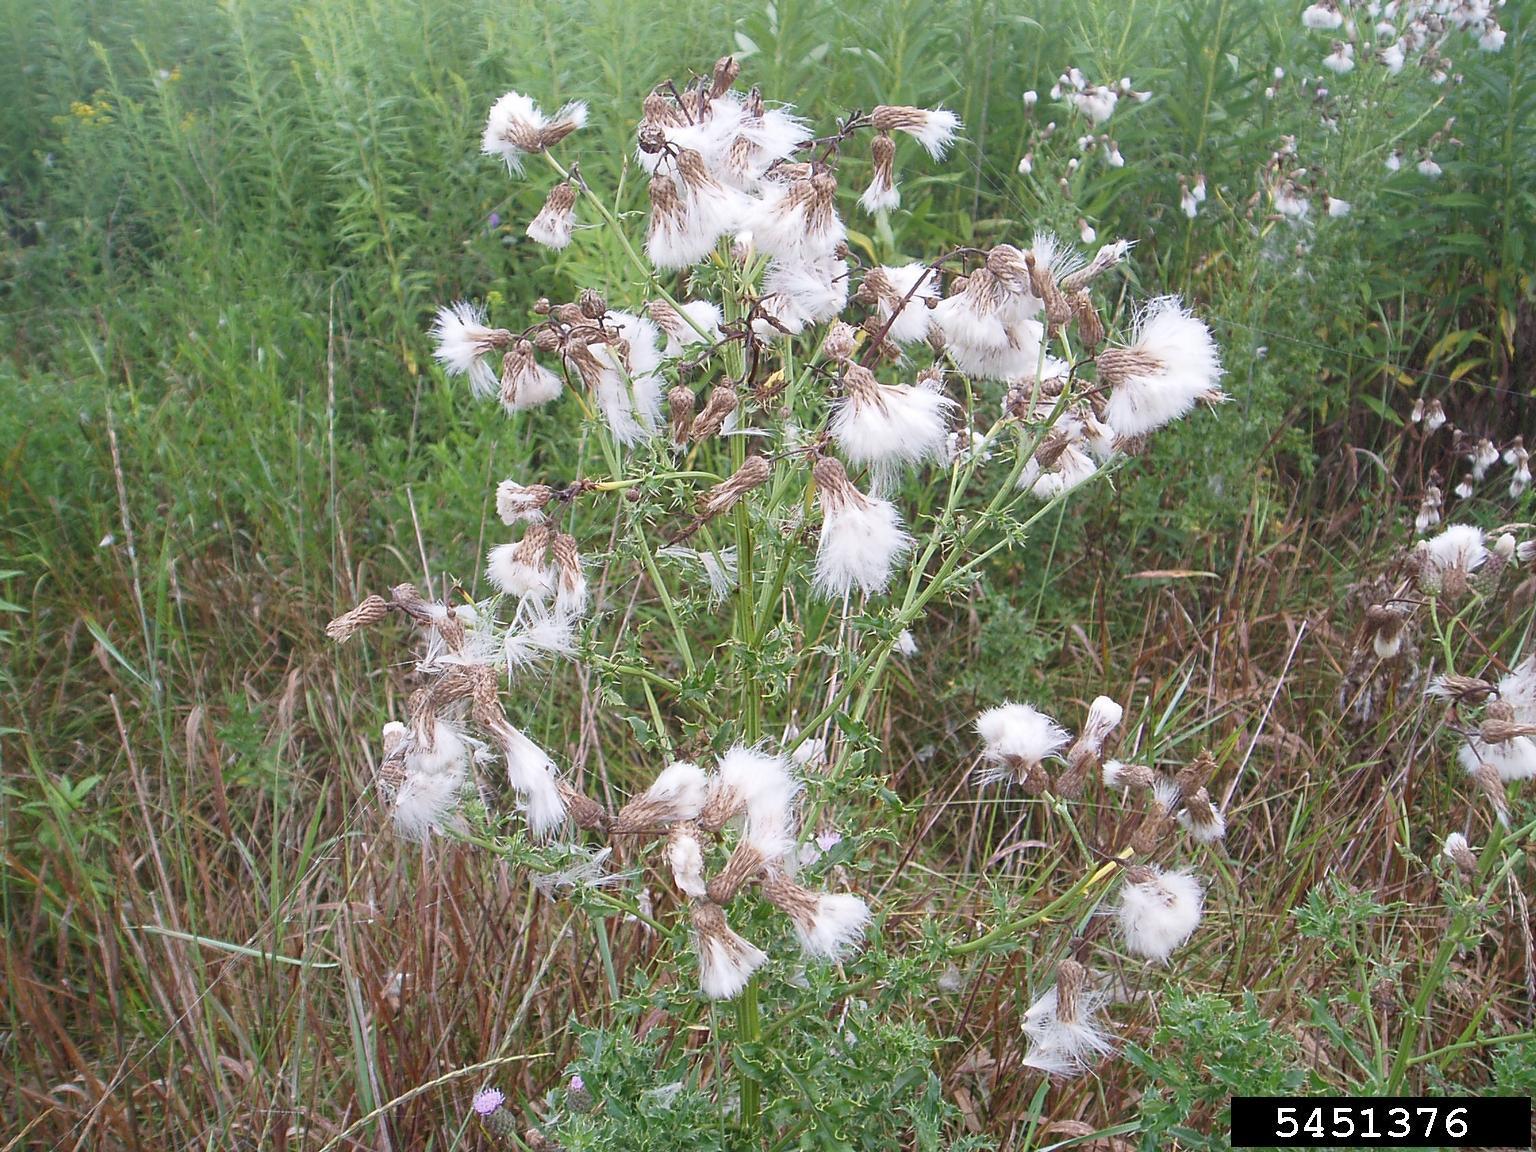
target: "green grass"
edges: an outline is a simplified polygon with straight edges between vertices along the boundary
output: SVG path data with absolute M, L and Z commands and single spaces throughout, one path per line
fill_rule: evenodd
M 886 233 L 850 212 L 856 250 L 883 257 L 1095 223 L 1101 236 L 1134 235 L 1137 292 L 1180 291 L 1200 301 L 1223 345 L 1235 401 L 1207 424 L 1182 430 L 987 572 L 975 601 L 944 606 L 874 728 L 886 752 L 897 839 L 872 860 L 890 953 L 921 952 L 933 917 L 966 936 L 1017 898 L 1018 854 L 994 859 L 1022 811 L 951 790 L 973 747 L 965 725 L 1000 689 L 1066 701 L 1131 684 L 1158 752 L 1219 751 L 1235 817 L 1206 935 L 1169 981 L 1199 999 L 1128 1016 L 1139 1056 L 1046 1094 L 1019 1070 L 1018 1017 L 1044 977 L 1022 952 L 984 957 L 958 994 L 899 989 L 870 1034 L 904 1052 L 917 1022 L 944 1039 L 933 1068 L 966 1127 L 1010 1147 L 1062 1119 L 1105 1126 L 1137 1118 L 1139 1092 L 1185 1101 L 1177 1123 L 1211 1130 L 1221 1078 L 1159 1073 L 1160 1047 L 1217 1026 L 1237 1036 L 1222 1073 L 1237 1075 L 1252 1011 L 1297 1041 L 1318 1085 L 1350 1089 L 1530 1088 L 1526 1042 L 1476 1044 L 1530 1026 L 1517 895 L 1527 873 L 1490 889 L 1482 942 L 1455 956 L 1436 951 L 1455 904 L 1426 862 L 1473 797 L 1418 703 L 1359 727 L 1339 715 L 1359 610 L 1346 591 L 1405 541 L 1425 475 L 1457 464 L 1401 427 L 1413 397 L 1445 394 L 1453 419 L 1478 435 L 1530 430 L 1531 74 L 1528 3 L 1510 4 L 1505 52 L 1464 58 L 1460 88 L 1354 78 L 1378 107 L 1325 133 L 1293 84 L 1321 55 L 1289 6 L 1250 0 L 1114 3 L 647 4 L 160 3 L 0 0 L 0 215 L 0 570 L 0 912 L 6 995 L 0 1014 L 0 1128 L 37 1147 L 218 1148 L 477 1147 L 464 1107 L 489 1070 L 511 1097 L 538 1100 L 581 1048 L 584 1026 L 637 1024 L 609 1001 L 594 937 L 510 870 L 460 847 L 427 854 L 389 839 L 373 806 L 371 741 L 410 688 L 388 645 L 331 647 L 321 631 L 331 613 L 399 580 L 473 573 L 487 534 L 489 484 L 557 467 L 573 447 L 556 423 L 489 416 L 431 366 L 424 328 L 440 301 L 495 292 L 509 311 L 595 283 L 619 303 L 638 289 L 618 250 L 595 245 L 553 258 L 521 237 L 544 185 L 510 180 L 476 150 L 485 107 L 506 87 L 593 104 L 581 162 L 594 186 L 616 190 L 639 103 L 652 84 L 747 47 L 745 78 L 823 118 L 884 102 L 954 107 L 969 127 L 958 165 L 904 171 L 904 206 Z M 1074 132 L 1040 144 L 1020 98 L 1071 65 L 1154 92 L 1115 129 L 1128 165 L 1056 189 Z M 1324 187 L 1347 188 L 1356 213 L 1297 237 L 1248 203 L 1279 135 L 1297 132 Z M 1452 645 L 1466 672 L 1528 648 L 1529 594 L 1483 604 Z M 1376 894 L 1383 906 L 1329 931 L 1297 934 L 1290 915 L 1327 876 Z M 1438 185 L 1383 169 L 1390 147 L 1415 148 L 1453 114 L 1459 139 Z M 578 744 L 558 707 L 582 691 L 569 674 L 527 704 L 534 734 L 563 758 Z M 623 724 L 604 720 L 592 770 L 619 793 L 641 780 Z M 626 979 L 650 979 L 660 947 L 631 924 L 614 926 L 613 962 Z M 1464 507 L 1486 524 L 1532 518 L 1493 485 Z M 1196 221 L 1178 213 L 1178 177 L 1201 170 L 1214 191 Z M 1293 85 L 1269 102 L 1261 92 L 1278 65 Z M 1371 998 L 1383 980 L 1403 992 L 1391 1012 Z M 1034 177 L 1014 170 L 1028 141 L 1039 149 Z M 1401 1025 L 1427 987 L 1428 1023 Z M 1062 832 L 1029 816 L 1018 839 Z M 631 170 L 621 207 L 642 205 Z

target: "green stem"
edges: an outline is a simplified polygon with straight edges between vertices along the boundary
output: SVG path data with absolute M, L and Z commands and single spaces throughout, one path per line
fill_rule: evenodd
M 1037 924 L 1051 920 L 1057 912 L 1071 904 L 1098 882 L 1109 877 L 1120 865 L 1114 863 L 1108 863 L 1087 874 L 1065 892 L 1041 908 L 1019 919 L 1006 921 L 973 940 L 949 946 L 950 955 L 964 955 L 979 951 L 1008 936 L 1013 935 Z
M 761 1040 L 761 1021 L 756 983 L 750 982 L 736 1001 L 736 1039 L 738 1044 L 755 1045 Z M 760 1084 L 754 1075 L 746 1071 L 743 1062 L 738 1062 L 741 1076 L 741 1120 L 750 1140 L 755 1143 L 759 1138 L 761 1121 Z

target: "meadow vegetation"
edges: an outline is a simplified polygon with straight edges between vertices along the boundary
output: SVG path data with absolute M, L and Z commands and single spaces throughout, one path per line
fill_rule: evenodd
M 0 1148 L 645 1148 L 1222 1147 L 1226 1097 L 1239 1092 L 1536 1092 L 1536 956 L 1527 903 L 1536 812 L 1516 756 L 1536 702 L 1517 670 L 1533 653 L 1536 519 L 1519 437 L 1536 438 L 1536 324 L 1527 265 L 1536 234 L 1536 50 L 1525 0 L 1497 9 L 1501 41 L 1474 27 L 1396 73 L 1377 61 L 1362 5 L 1352 69 L 1325 67 L 1339 33 L 1271 0 L 678 4 L 0 0 L 0 208 L 5 226 L 0 298 L 0 957 Z M 508 416 L 441 369 L 429 329 L 441 305 L 472 298 L 515 332 L 591 288 L 632 312 L 682 281 L 639 267 L 596 208 L 643 241 L 648 207 L 634 130 L 654 84 L 708 73 L 729 52 L 750 84 L 818 125 L 886 104 L 952 110 L 964 126 L 943 164 L 897 132 L 901 206 L 871 216 L 854 205 L 871 174 L 867 141 L 848 147 L 837 201 L 856 266 L 893 265 L 1053 237 L 1089 255 L 1118 237 L 1136 244 L 1092 290 L 1113 342 L 1131 342 L 1139 303 L 1177 293 L 1214 336 L 1228 401 L 1167 426 L 1075 492 L 1039 502 L 1015 486 L 1060 410 L 979 455 L 890 481 L 920 559 L 885 601 L 810 594 L 816 541 L 778 530 L 794 508 L 820 519 L 810 471 L 784 462 L 748 512 L 682 536 L 695 495 L 745 463 L 743 437 L 705 443 L 668 472 L 669 449 L 623 449 L 573 401 Z M 501 694 L 518 726 L 613 817 L 676 757 L 712 765 L 736 743 L 819 747 L 833 768 L 806 772 L 805 869 L 870 909 L 864 949 L 799 969 L 795 935 L 765 902 L 730 916 L 772 959 L 745 996 L 701 997 L 674 870 L 635 840 L 613 844 L 624 885 L 584 886 L 579 852 L 529 836 L 499 769 L 423 843 L 394 834 L 383 728 L 435 674 L 399 613 L 337 646 L 325 622 L 404 582 L 455 604 L 487 603 L 486 552 L 505 540 L 495 489 L 593 478 L 561 527 L 581 542 L 603 642 Z M 1122 711 L 1110 753 L 1172 776 L 1197 763 L 1226 836 L 1175 850 L 1204 877 L 1204 919 L 1164 967 L 1135 959 L 1108 925 L 1141 807 L 1095 774 L 1082 799 L 974 784 L 981 712 L 1029 700 L 1076 732 L 1101 695 Z M 571 246 L 553 252 L 524 233 L 558 176 L 535 154 L 519 180 L 478 150 L 489 106 L 511 87 L 552 110 L 585 100 L 587 124 L 550 153 L 595 190 Z M 1062 981 L 1083 962 L 1113 1037 L 1087 1068 L 1042 1069 L 1034 1006 Z M 809 402 L 852 362 L 809 347 L 781 366 L 791 403 Z M 743 574 L 722 608 L 698 559 L 654 547 L 731 543 Z M 1006 389 L 950 378 L 965 421 L 989 437 Z M 698 286 L 739 303 L 752 293 L 723 246 Z M 1071 93 L 1100 84 L 1120 95 L 1102 124 Z M 1451 523 L 1477 526 L 1476 538 L 1417 549 Z M 577 884 L 532 881 L 576 864 Z

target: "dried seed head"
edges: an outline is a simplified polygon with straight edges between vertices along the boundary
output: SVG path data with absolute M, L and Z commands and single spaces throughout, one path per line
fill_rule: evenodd
M 836 505 L 857 498 L 859 494 L 849 478 L 840 460 L 830 456 L 819 457 L 813 467 L 813 479 L 822 497 Z
M 1503 779 L 1496 767 L 1486 762 L 1480 762 L 1471 775 L 1489 802 L 1501 824 L 1509 826 L 1509 811 L 1507 795 Z
M 693 421 L 690 432 L 690 438 L 695 441 L 701 441 L 717 435 L 727 419 L 737 408 L 738 398 L 734 382 L 723 380 L 711 389 L 703 409 Z
M 728 925 L 723 909 L 707 900 L 693 904 L 691 919 L 696 938 L 701 987 L 704 994 L 711 999 L 732 999 L 745 988 L 753 972 L 767 960 L 766 954 L 735 933 Z
M 855 352 L 857 345 L 857 330 L 845 322 L 837 321 L 830 326 L 822 344 L 821 353 L 828 359 L 840 362 L 849 360 Z
M 739 76 L 741 68 L 735 57 L 727 55 L 720 58 L 713 67 L 710 95 L 717 99 L 725 95 L 734 84 Z
M 1047 262 L 1038 260 L 1034 251 L 1029 251 L 1024 258 L 1028 271 L 1031 290 L 1044 304 L 1048 336 L 1054 336 L 1071 320 L 1073 313 L 1071 302 L 1058 286 L 1053 270 Z
M 1486 744 L 1495 745 L 1505 743 L 1516 738 L 1536 736 L 1536 725 L 1519 723 L 1507 718 L 1494 718 L 1493 713 L 1496 705 L 1489 705 L 1489 717 L 1483 721 L 1479 728 L 1479 736 Z
M 709 881 L 707 888 L 708 899 L 722 907 L 729 904 L 744 886 L 759 876 L 765 866 L 770 862 L 768 854 L 753 840 L 744 838 L 735 847 L 725 865 L 718 874 Z
M 390 611 L 390 605 L 379 595 L 369 595 L 355 607 L 330 621 L 326 628 L 326 633 L 329 638 L 338 642 L 344 642 L 360 629 L 376 623 L 384 619 Z
M 544 517 L 543 511 L 555 496 L 555 489 L 545 484 L 521 485 L 509 479 L 499 483 L 496 492 L 496 504 L 498 515 L 505 524 L 513 525 L 519 522 L 540 523 Z
M 556 781 L 559 792 L 571 817 L 579 828 L 604 834 L 610 830 L 611 816 L 603 806 L 564 781 Z
M 1070 959 L 1064 959 L 1058 967 L 1057 994 L 1057 1019 L 1063 1023 L 1070 1024 L 1077 1022 L 1079 1014 L 1079 997 L 1086 985 L 1088 971 L 1079 963 Z
M 1477 678 L 1453 674 L 1445 674 L 1435 678 L 1425 691 L 1428 696 L 1445 699 L 1456 705 L 1476 705 L 1486 700 L 1494 691 L 1494 686 Z
M 1467 878 L 1475 877 L 1478 870 L 1478 861 L 1465 836 L 1460 833 L 1453 833 L 1445 837 L 1443 848 L 1443 855 L 1452 860 L 1460 872 Z
M 552 188 L 540 210 L 528 226 L 527 235 L 536 242 L 553 249 L 563 249 L 570 243 L 575 221 L 574 208 L 578 192 L 577 186 L 571 181 L 562 181 Z
M 1209 783 L 1219 766 L 1218 761 L 1209 751 L 1203 751 L 1183 767 L 1176 776 L 1174 782 L 1181 797 L 1188 797 Z
M 607 305 L 603 296 L 595 290 L 589 288 L 581 291 L 577 303 L 581 314 L 584 318 L 592 320 L 599 320 L 607 314 Z
M 1154 376 L 1165 370 L 1161 360 L 1146 351 L 1134 348 L 1106 348 L 1098 352 L 1095 361 L 1100 379 L 1112 387 L 1123 385 L 1134 378 Z
M 1103 766 L 1103 778 L 1105 786 L 1112 789 L 1127 788 L 1135 790 L 1152 790 L 1157 776 L 1149 766 L 1126 764 L 1117 760 L 1107 760 Z
M 1087 286 L 1095 278 L 1118 265 L 1125 257 L 1131 246 L 1130 242 L 1121 240 L 1108 243 L 1101 247 L 1090 262 L 1062 278 L 1060 287 L 1069 297 Z
M 873 214 L 882 210 L 892 210 L 900 205 L 900 196 L 895 183 L 894 172 L 895 144 L 888 135 L 880 134 L 871 141 L 871 181 L 860 198 L 860 204 L 866 212 Z
M 678 823 L 692 821 L 697 818 L 705 802 L 708 788 L 707 777 L 701 768 L 691 762 L 679 761 L 662 771 L 647 791 L 629 801 L 619 812 L 613 823 L 614 834 L 651 834 Z
M 1166 844 L 1176 825 L 1172 814 L 1162 802 L 1154 800 L 1150 808 L 1143 816 L 1131 838 L 1130 845 L 1138 855 L 1149 856 L 1155 853 Z
M 877 133 L 887 134 L 894 131 L 903 132 L 918 140 L 934 159 L 941 159 L 950 146 L 960 126 L 960 121 L 954 113 L 942 109 L 928 110 L 905 106 L 877 106 L 871 113 L 870 120 Z
M 1407 630 L 1409 615 L 1407 608 L 1395 604 L 1370 606 L 1366 612 L 1367 631 L 1376 655 L 1383 660 L 1393 659 L 1402 652 Z
M 667 401 L 670 420 L 671 440 L 676 445 L 685 444 L 689 439 L 694 420 L 696 399 L 692 389 L 682 383 L 672 387 L 667 394 Z
M 1077 321 L 1079 342 L 1085 351 L 1091 355 L 1101 347 L 1105 338 L 1105 328 L 1097 310 L 1089 294 L 1085 291 L 1079 290 L 1071 295 L 1069 301 L 1073 315 Z
M 706 518 L 718 516 L 730 510 L 749 491 L 767 483 L 773 471 L 768 460 L 760 455 L 747 458 L 739 469 L 731 477 L 702 494 L 699 501 L 700 514 Z
M 1224 816 L 1213 803 L 1206 788 L 1201 787 L 1185 798 L 1185 807 L 1179 820 L 1199 842 L 1210 843 L 1220 839 L 1224 836 L 1226 828 Z
M 673 826 L 669 832 L 667 846 L 667 859 L 678 889 L 685 895 L 695 899 L 705 899 L 707 894 L 704 876 L 704 861 L 698 826 L 690 822 L 683 822 Z

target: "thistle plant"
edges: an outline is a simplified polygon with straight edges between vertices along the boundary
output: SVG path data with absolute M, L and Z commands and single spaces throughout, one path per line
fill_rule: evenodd
M 857 951 L 880 922 L 876 910 L 818 855 L 845 834 L 858 852 L 862 795 L 886 774 L 871 729 L 894 663 L 915 649 L 930 610 L 968 593 L 994 554 L 1026 544 L 1031 524 L 1081 484 L 1108 475 L 1167 424 L 1222 399 L 1220 355 L 1205 325 L 1177 298 L 1157 298 L 1124 315 L 1111 310 L 1133 244 L 1121 239 L 1085 251 L 1055 235 L 870 264 L 849 243 L 844 210 L 888 215 L 901 205 L 901 168 L 942 161 L 963 128 L 950 111 L 896 106 L 851 111 L 824 130 L 738 84 L 738 63 L 725 57 L 706 75 L 656 88 L 645 100 L 622 199 L 591 185 L 581 170 L 581 103 L 549 114 L 515 91 L 492 106 L 481 146 L 517 176 L 548 169 L 549 193 L 527 236 L 553 250 L 611 241 L 628 261 L 628 277 L 503 309 L 450 302 L 432 324 L 438 363 L 515 421 L 566 425 L 576 450 L 544 474 L 507 477 L 489 494 L 509 536 L 484 557 L 485 593 L 472 580 L 435 590 L 404 583 L 330 622 L 338 642 L 394 616 L 409 621 L 421 641 L 407 715 L 384 726 L 377 790 L 399 833 L 415 840 L 455 837 L 503 854 L 539 875 L 542 886 L 661 929 L 685 921 L 700 996 L 736 1004 L 736 1043 L 759 1040 L 758 987 L 786 981 L 800 964 L 837 964 Z M 982 780 L 1063 806 L 1101 778 L 1146 810 L 1127 814 L 1120 841 L 1053 905 L 1091 903 L 1112 871 L 1124 870 L 1116 920 L 1127 951 L 1162 962 L 1195 931 L 1202 889 L 1190 873 L 1153 864 L 1183 823 L 1204 840 L 1220 837 L 1221 820 L 1203 786 L 1213 764 L 1203 760 L 1172 777 L 1105 759 L 1123 708 L 1108 696 L 1095 701 L 1078 736 L 1026 705 L 1003 703 L 981 718 Z M 621 802 L 519 728 L 539 677 L 583 697 L 619 733 L 639 790 Z M 1054 990 L 1025 1020 L 1039 1069 L 1080 1073 L 1111 1047 L 1093 1018 L 1106 1000 L 1081 962 L 1064 961 Z M 731 1105 L 753 1133 L 769 1107 L 744 1075 Z M 1013 922 L 953 948 L 962 955 L 1022 930 Z M 517 815 L 476 782 L 504 773 Z M 767 908 L 779 915 L 782 934 L 749 938 Z M 845 187 L 844 164 L 868 178 Z M 607 958 L 602 919 L 592 927 Z

